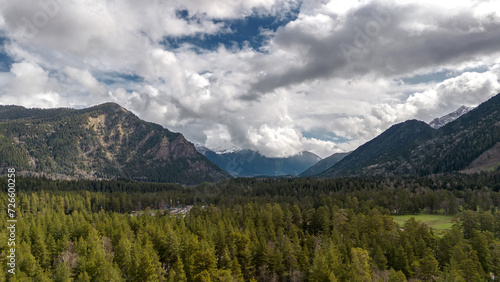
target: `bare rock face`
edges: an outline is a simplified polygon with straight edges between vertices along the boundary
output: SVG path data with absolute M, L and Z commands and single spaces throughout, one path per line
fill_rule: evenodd
M 188 184 L 195 184 L 206 181 L 215 181 L 230 176 L 197 152 L 193 144 L 187 141 L 182 134 L 171 132 L 159 125 L 143 121 L 130 112 L 114 103 L 108 103 L 81 110 L 65 109 L 29 109 L 13 106 L 0 106 L 0 158 L 4 165 L 12 165 L 30 175 L 43 175 L 55 178 L 65 178 L 108 179 L 124 177 L 144 181 L 173 182 Z
M 197 155 L 198 153 L 195 148 L 193 144 L 189 143 L 184 137 L 185 136 L 181 135 L 174 139 L 172 143 L 170 143 L 169 150 L 170 153 L 174 159 L 189 158 L 190 156 Z

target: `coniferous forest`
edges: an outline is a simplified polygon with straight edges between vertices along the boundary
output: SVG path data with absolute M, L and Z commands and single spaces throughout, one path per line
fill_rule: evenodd
M 99 181 L 56 181 L 39 178 L 18 178 L 16 246 L 17 264 L 15 277 L 7 272 L 8 241 L 2 240 L 0 281 L 314 281 L 495 281 L 500 275 L 500 174 L 478 174 L 472 175 L 450 174 L 429 177 L 385 178 L 291 179 L 234 179 L 194 186 L 135 182 L 127 180 Z M 456 215 L 455 224 L 440 237 L 425 224 L 411 219 L 399 227 L 390 215 L 419 213 Z M 171 214 L 167 207 L 194 205 L 186 215 Z M 8 238 L 7 221 L 3 220 L 0 229 L 2 238 Z M 7 207 L 7 196 L 4 190 L 0 199 L 1 206 Z M 0 186 L 7 187 L 7 179 L 2 177 Z

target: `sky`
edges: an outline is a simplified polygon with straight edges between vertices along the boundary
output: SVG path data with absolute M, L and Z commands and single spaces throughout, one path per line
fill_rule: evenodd
M 115 102 L 145 120 L 160 124 L 172 131 L 181 132 L 188 140 L 213 148 L 226 149 L 234 146 L 255 150 L 268 157 L 287 157 L 306 150 L 325 157 L 337 152 L 351 151 L 393 125 L 411 118 L 429 122 L 462 106 L 475 106 L 500 92 L 500 1 L 476 0 L 437 1 L 433 0 L 303 0 L 210 0 L 148 0 L 58 0 L 20 1 L 0 0 L 0 104 L 44 108 L 65 107 L 82 108 L 106 102 Z

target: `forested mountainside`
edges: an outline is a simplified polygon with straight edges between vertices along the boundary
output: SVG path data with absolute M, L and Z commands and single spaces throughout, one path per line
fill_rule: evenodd
M 323 159 L 318 162 L 310 167 L 306 170 L 299 174 L 300 177 L 306 177 L 315 175 L 320 173 L 328 169 L 333 166 L 347 156 L 350 153 L 335 153 L 330 156 Z
M 500 142 L 500 93 L 459 118 L 438 129 L 434 129 L 423 122 L 411 120 L 393 126 L 374 139 L 361 146 L 338 163 L 318 176 L 325 177 L 331 177 L 347 175 L 426 175 L 445 172 L 459 171 L 467 168 L 471 169 L 471 164 L 484 153 L 492 148 Z M 482 170 L 494 171 L 500 167 L 500 163 L 494 163 L 487 167 Z
M 143 121 L 133 114 L 113 102 L 100 105 L 82 110 L 66 109 L 28 109 L 16 106 L 0 106 L 0 159 L 2 167 L 11 166 L 32 175 L 41 175 L 57 178 L 85 178 L 89 179 L 128 178 L 145 181 L 172 182 L 191 184 L 217 180 L 230 176 L 197 152 L 193 145 L 180 134 L 171 132 L 160 125 Z

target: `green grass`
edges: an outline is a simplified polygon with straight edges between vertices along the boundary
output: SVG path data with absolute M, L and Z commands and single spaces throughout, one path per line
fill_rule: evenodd
M 455 216 L 447 215 L 422 214 L 421 214 L 416 215 L 392 215 L 392 217 L 397 224 L 401 226 L 409 219 L 413 216 L 417 221 L 421 221 L 431 227 L 434 233 L 439 236 L 442 236 L 446 231 L 450 229 L 455 222 L 456 218 Z

